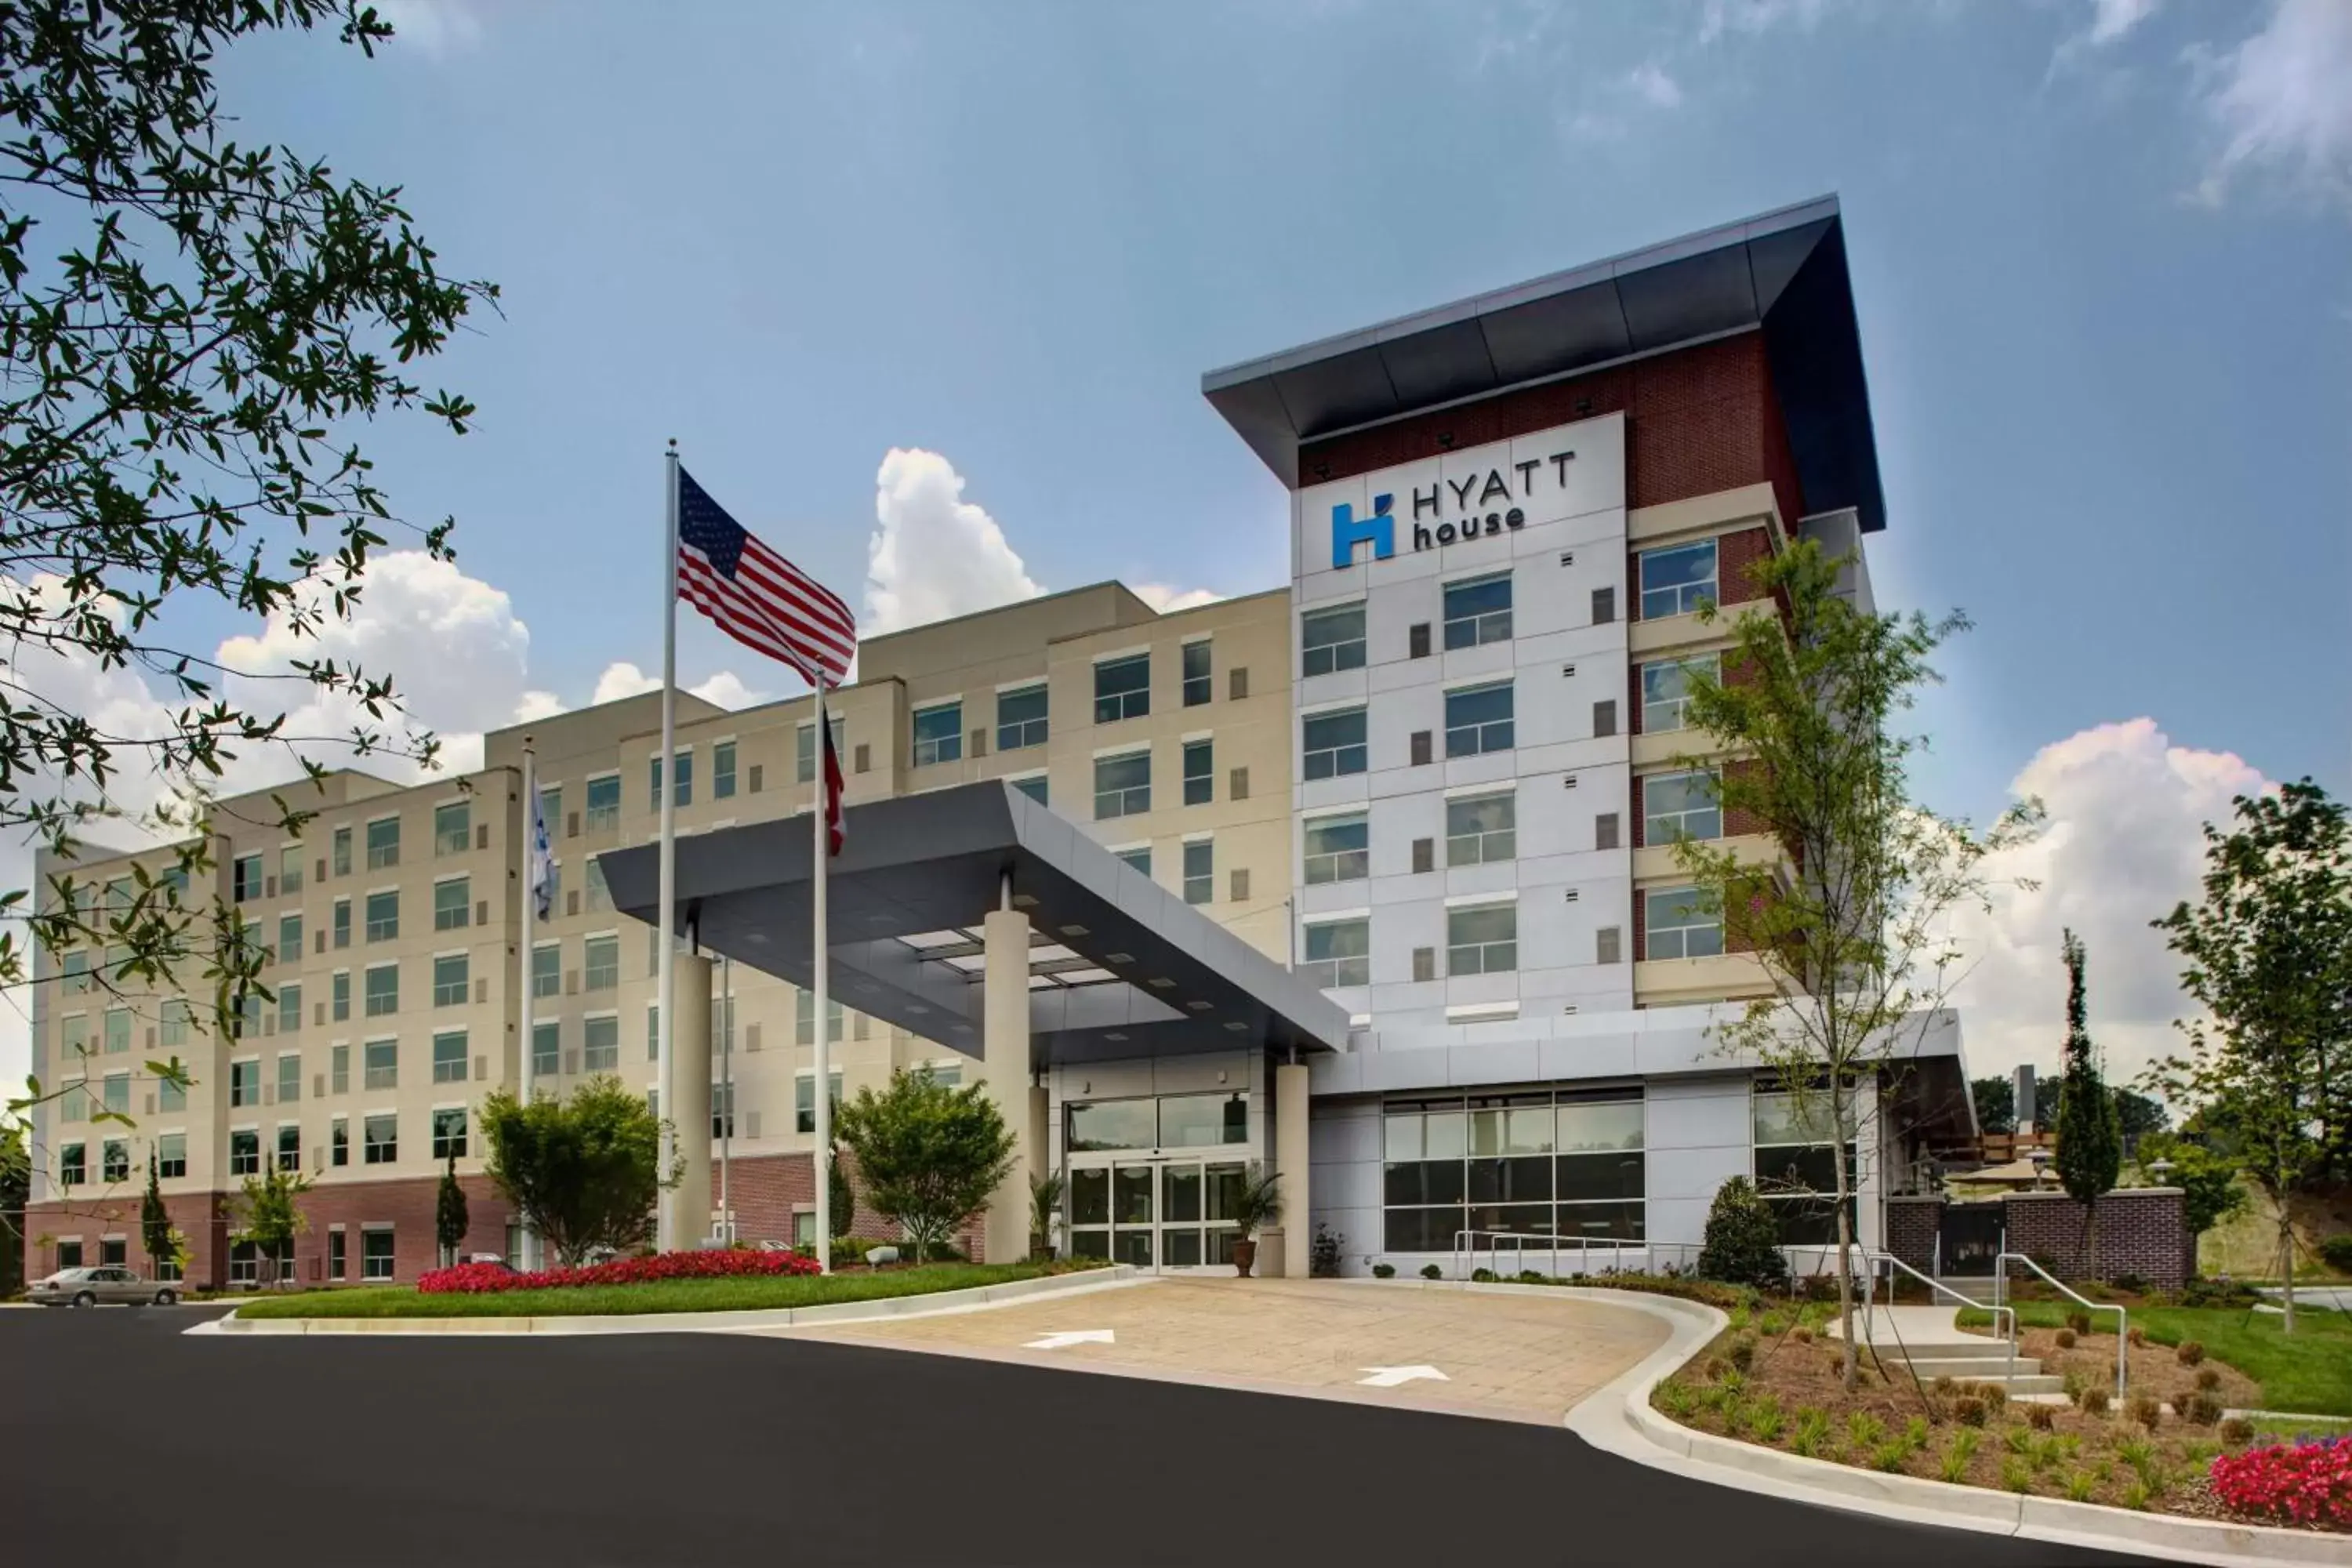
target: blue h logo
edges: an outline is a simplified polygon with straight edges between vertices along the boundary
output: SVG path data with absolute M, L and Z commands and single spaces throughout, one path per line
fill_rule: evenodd
M 1352 566 L 1356 544 L 1369 541 L 1373 545 L 1373 559 L 1391 559 L 1395 553 L 1393 521 L 1390 514 L 1393 497 L 1388 493 L 1373 497 L 1373 515 L 1360 521 L 1355 521 L 1349 502 L 1334 505 L 1331 524 L 1331 563 L 1334 570 Z

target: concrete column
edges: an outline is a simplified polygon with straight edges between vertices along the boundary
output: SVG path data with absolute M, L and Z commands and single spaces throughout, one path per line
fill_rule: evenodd
M 1310 1273 L 1313 1223 L 1310 1204 L 1309 1106 L 1308 1068 L 1303 1064 L 1280 1064 L 1274 1068 L 1274 1167 L 1280 1174 L 1284 1201 L 1284 1272 L 1287 1278 L 1305 1278 Z
M 677 1187 L 665 1189 L 664 1198 L 674 1206 L 670 1233 L 680 1248 L 693 1248 L 709 1235 L 712 1200 L 712 1157 L 710 1088 L 712 1080 L 711 996 L 712 965 L 707 956 L 677 956 L 673 979 L 672 1091 L 676 1105 L 664 1105 L 662 1112 L 673 1121 L 682 1172 Z
M 1035 1127 L 1030 1056 L 1029 955 L 1031 923 L 1025 913 L 1009 909 L 989 912 L 982 922 L 984 948 L 982 1065 L 990 1092 L 1014 1139 L 1013 1161 L 986 1212 L 983 1234 L 986 1260 L 1000 1263 L 1025 1258 L 1029 1244 L 1029 1175 L 1034 1167 Z

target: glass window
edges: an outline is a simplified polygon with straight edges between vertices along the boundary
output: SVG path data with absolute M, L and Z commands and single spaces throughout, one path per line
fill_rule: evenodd
M 1653 619 L 1694 612 L 1704 603 L 1717 599 L 1717 555 L 1716 541 L 1708 540 L 1691 544 L 1641 552 L 1638 560 L 1643 619 Z
M 1515 743 L 1513 684 L 1507 680 L 1448 691 L 1445 695 L 1445 749 L 1448 758 L 1463 757 L 1511 749 Z
M 72 1142 L 62 1145 L 59 1152 L 59 1186 L 69 1187 L 82 1184 L 87 1181 L 86 1163 L 86 1146 L 80 1142 Z
M 532 1028 L 532 1071 L 536 1078 L 552 1078 L 560 1071 L 560 1021 L 539 1022 L 535 1020 Z
M 1357 812 L 1307 820 L 1304 829 L 1304 881 L 1312 885 L 1363 879 L 1369 876 L 1369 815 Z
M 1099 724 L 1146 716 L 1150 710 L 1150 658 L 1147 653 L 1097 663 L 1094 667 L 1095 689 L 1095 721 Z
M 1454 976 L 1516 971 L 1517 903 L 1511 902 L 1450 909 L 1447 912 L 1448 973 Z
M 1247 1100 L 1245 1094 L 1236 1093 L 1165 1096 L 1158 1100 L 1159 1146 L 1164 1148 L 1208 1147 L 1248 1142 Z
M 465 1082 L 467 1077 L 467 1035 L 465 1030 L 437 1032 L 433 1037 L 433 1081 L 436 1083 Z
M 1367 710 L 1360 707 L 1306 716 L 1302 723 L 1304 778 L 1312 780 L 1365 773 L 1368 764 Z
M 1722 837 L 1722 813 L 1718 803 L 1716 776 L 1709 769 L 1646 775 L 1643 780 L 1645 846 L 1669 845 L 1678 839 L 1709 840 Z
M 1115 857 L 1126 865 L 1148 879 L 1151 876 L 1152 858 L 1150 846 L 1147 844 L 1114 851 Z
M 176 1179 L 186 1175 L 186 1136 L 183 1131 L 160 1134 L 156 1141 L 157 1173 L 160 1179 Z
M 350 1046 L 344 1043 L 336 1043 L 331 1048 L 330 1091 L 339 1096 L 349 1091 Z
M 600 860 L 592 858 L 587 863 L 585 881 L 585 907 L 590 913 L 609 910 L 612 907 L 609 888 Z
M 339 1115 L 330 1121 L 330 1152 L 329 1158 L 331 1166 L 339 1168 L 348 1166 L 350 1151 L 348 1119 Z
M 62 964 L 63 988 L 66 994 L 76 995 L 89 994 L 91 987 L 89 953 L 79 952 L 65 953 Z
M 102 1080 L 100 1103 L 103 1110 L 121 1115 L 128 1114 L 130 1108 L 130 1075 L 126 1073 L 108 1074 Z
M 127 1008 L 114 1008 L 106 1010 L 103 1019 L 103 1047 L 106 1054 L 121 1054 L 128 1052 L 131 1047 L 132 1024 L 131 1011 Z M 251 999 L 257 1005 L 257 997 Z
M 248 990 L 238 993 L 234 1004 L 230 1026 L 231 1037 L 241 1039 L 259 1036 L 262 1026 L 262 1000 L 257 992 Z
M 390 1228 L 371 1228 L 362 1231 L 362 1276 L 363 1279 L 392 1279 L 394 1276 L 394 1234 Z
M 1182 803 L 1189 805 L 1211 803 L 1213 799 L 1213 742 L 1205 739 L 1182 742 Z
M 331 908 L 331 945 L 338 950 L 347 949 L 351 943 L 352 910 L 351 900 L 347 898 L 336 900 Z
M 276 1167 L 279 1172 L 299 1172 L 300 1168 L 300 1131 L 298 1123 L 281 1123 L 277 1130 Z
M 814 783 L 815 775 L 815 730 L 813 722 L 798 725 L 796 731 L 795 742 L 796 779 L 801 784 Z M 844 741 L 844 719 L 829 714 L 828 721 L 835 752 L 837 760 L 845 754 Z
M 1650 960 L 1692 958 L 1719 955 L 1724 951 L 1720 913 L 1708 909 L 1704 895 L 1695 887 L 1650 889 L 1645 893 L 1645 957 Z
M 673 775 L 677 787 L 676 805 L 683 807 L 692 805 L 692 772 L 693 752 L 691 748 L 681 748 L 673 754 Z M 657 809 L 662 804 L 661 781 L 658 757 L 648 758 L 649 805 Z
M 814 992 L 800 989 L 795 994 L 795 1041 L 799 1046 L 814 1045 Z M 845 1015 L 843 1004 L 837 997 L 827 996 L 827 1042 L 837 1042 L 842 1039 Z
M 737 750 L 735 742 L 715 743 L 712 749 L 712 793 L 714 799 L 732 798 L 735 795 L 737 775 L 736 761 Z
M 1210 640 L 1202 639 L 1186 643 L 1181 647 L 1181 704 L 1186 707 L 1203 705 L 1211 701 L 1213 691 L 1212 672 L 1213 645 Z
M 433 1005 L 436 1007 L 462 1005 L 467 1002 L 470 981 L 468 954 L 437 955 L 433 962 Z
M 1644 733 L 1674 732 L 1685 729 L 1690 679 L 1695 673 L 1720 680 L 1720 655 L 1711 653 L 1685 658 L 1645 663 L 1641 666 L 1642 727 Z
M 396 1163 L 398 1148 L 396 1114 L 368 1115 L 362 1121 L 362 1163 L 369 1165 Z
M 347 826 L 335 827 L 331 841 L 331 868 L 332 875 L 341 876 L 350 875 L 352 869 L 352 829 Z
M 276 957 L 280 963 L 297 963 L 302 956 L 303 918 L 299 912 L 280 915 L 278 921 Z
M 366 971 L 364 985 L 364 1014 L 368 1016 L 383 1016 L 396 1013 L 399 1007 L 399 971 L 396 963 L 373 967 Z
M 1095 760 L 1095 817 L 1099 821 L 1146 813 L 1150 810 L 1150 754 L 1148 750 Z
M 605 1015 L 583 1019 L 583 1070 L 593 1073 L 617 1072 L 619 1063 L 619 1021 L 616 1015 Z
M 1043 682 L 997 693 L 996 747 L 1001 752 L 1044 745 L 1048 738 L 1048 688 Z
M 346 1232 L 338 1226 L 329 1231 L 327 1241 L 328 1247 L 327 1272 L 329 1279 L 340 1280 L 346 1278 L 347 1259 L 347 1247 Z
M 393 1039 L 364 1042 L 362 1048 L 363 1070 L 363 1088 L 368 1090 L 394 1089 L 398 1085 L 398 1043 Z
M 795 1130 L 802 1133 L 813 1133 L 814 1130 L 814 1080 L 813 1072 L 803 1072 L 797 1075 L 795 1085 Z M 836 1068 L 828 1072 L 828 1100 L 836 1112 L 842 1100 L 842 1073 Z
M 1012 780 L 1013 787 L 1030 797 L 1041 805 L 1050 805 L 1048 776 L 1041 773 L 1028 777 Z
M 734 1134 L 734 1086 L 730 1080 L 712 1083 L 709 1092 L 711 1111 L 711 1135 L 713 1139 L 731 1138 Z
M 432 1112 L 432 1158 L 436 1162 L 444 1162 L 453 1157 L 462 1159 L 467 1157 L 467 1111 L 463 1108 L 436 1108 Z
M 1448 650 L 1471 647 L 1512 637 L 1512 574 L 1507 571 L 1447 584 L 1443 590 L 1443 647 Z
M 1142 1099 L 1085 1103 L 1074 1102 L 1066 1106 L 1066 1148 L 1072 1152 L 1150 1149 L 1155 1147 L 1159 1133 L 1158 1101 L 1148 1098 Z
M 301 1097 L 302 1060 L 299 1053 L 285 1053 L 277 1058 L 277 1099 L 279 1103 L 299 1102 Z
M 303 987 L 299 983 L 282 983 L 278 989 L 278 1027 L 281 1033 L 298 1032 L 302 1026 Z
M 916 710 L 912 716 L 913 763 L 917 767 L 960 760 L 962 754 L 961 706 L 960 700 Z
M 612 989 L 617 985 L 619 963 L 619 939 L 616 933 L 588 937 L 583 943 L 583 988 L 590 992 Z
M 621 804 L 621 782 L 618 774 L 608 774 L 602 777 L 587 779 L 584 785 L 584 827 L 591 832 L 614 829 L 618 824 Z
M 86 1014 L 68 1015 L 60 1021 L 61 1049 L 68 1056 L 85 1056 L 89 1055 L 88 1019 Z
M 331 1015 L 333 1021 L 340 1022 L 347 1020 L 351 1014 L 351 977 L 348 971 L 340 971 L 331 975 Z
M 279 890 L 282 895 L 301 891 L 305 879 L 304 847 L 297 844 L 281 847 L 279 854 L 280 869 L 278 874 Z
M 646 1007 L 646 1034 L 647 1062 L 658 1062 L 659 1057 L 660 1017 L 658 1004 L 649 1004 Z
M 1490 795 L 1449 799 L 1446 803 L 1447 864 L 1452 868 L 1513 859 L 1516 853 L 1516 793 L 1507 791 Z
M 173 998 L 163 1001 L 160 1010 L 160 1044 L 167 1048 L 184 1046 L 189 1038 L 192 1016 L 190 1006 L 184 999 Z
M 258 853 L 236 857 L 233 862 L 233 899 L 240 903 L 263 897 L 264 857 Z M 108 888 L 110 895 L 117 885 L 110 883 Z M 108 904 L 114 905 L 115 901 L 110 896 Z
M 560 942 L 551 942 L 535 946 L 532 954 L 532 993 L 534 999 L 560 996 L 562 985 L 561 963 L 562 958 Z
M 1303 958 L 1298 972 L 1324 989 L 1370 984 L 1369 941 L 1369 919 L 1359 918 L 1309 924 L 1304 928 Z
M 240 1060 L 230 1063 L 229 1079 L 230 1106 L 236 1108 L 257 1105 L 260 1100 L 260 1063 L 257 1060 Z
M 1205 905 L 1214 900 L 1213 844 L 1213 840 L 1191 840 L 1182 845 L 1182 896 L 1189 905 Z
M 460 877 L 436 882 L 434 889 L 434 927 L 437 931 L 467 928 L 469 921 L 470 878 Z
M 370 942 L 395 940 L 399 934 L 399 895 L 396 889 L 368 893 L 365 907 L 365 940 Z
M 1307 613 L 1301 616 L 1302 675 L 1308 677 L 1362 668 L 1366 661 L 1365 605 L 1361 602 Z
M 366 826 L 366 865 L 369 869 L 389 868 L 399 864 L 400 835 L 400 820 L 395 816 L 370 822 Z
M 232 1130 L 229 1136 L 229 1163 L 231 1175 L 255 1175 L 260 1173 L 260 1136 L 257 1130 Z
M 436 806 L 435 813 L 435 855 L 438 857 L 465 853 L 470 847 L 470 803 L 461 800 Z

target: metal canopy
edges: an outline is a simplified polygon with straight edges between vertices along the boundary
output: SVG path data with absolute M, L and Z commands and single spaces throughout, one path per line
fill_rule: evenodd
M 847 808 L 845 847 L 829 878 L 829 995 L 846 1006 L 976 1058 L 984 1053 L 980 929 L 1009 875 L 1013 903 L 1033 923 L 1029 984 L 1032 1066 L 1267 1047 L 1311 1051 L 1344 1049 L 1349 1018 L 1320 992 L 1097 846 L 1078 828 L 1005 783 L 990 781 Z M 813 981 L 810 918 L 811 824 L 803 816 L 682 837 L 676 842 L 677 912 L 703 947 L 804 988 Z M 650 924 L 658 921 L 657 846 L 647 843 L 597 856 L 616 909 Z
M 1806 502 L 1816 512 L 1854 508 L 1866 532 L 1885 527 L 1884 504 L 1837 199 L 1828 196 L 1205 374 L 1202 394 L 1288 488 L 1299 486 L 1299 447 L 1336 434 L 1730 332 L 1761 327 Z

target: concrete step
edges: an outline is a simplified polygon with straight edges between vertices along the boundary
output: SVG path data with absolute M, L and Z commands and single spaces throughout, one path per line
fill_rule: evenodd
M 1952 1357 L 1943 1354 L 1943 1347 L 1935 1347 L 1933 1353 L 1916 1354 L 1908 1358 L 1909 1369 L 1925 1381 L 1946 1375 L 1959 1381 L 2001 1381 L 2011 1371 L 2007 1358 Z M 2013 1369 L 2017 1378 L 2041 1375 L 2041 1363 L 2032 1357 L 2019 1357 Z M 1890 1364 L 1900 1364 L 1906 1358 L 1887 1354 L 1883 1346 L 1880 1356 Z

